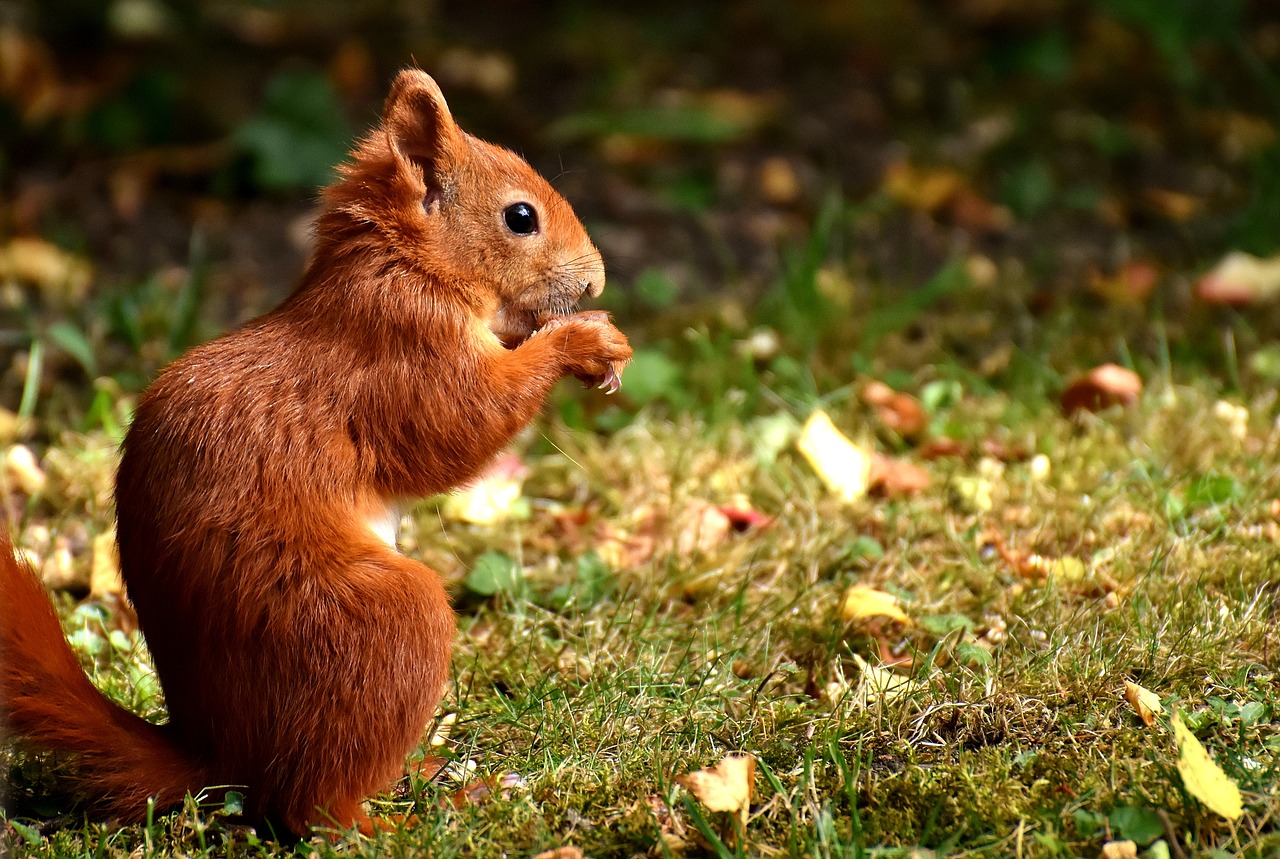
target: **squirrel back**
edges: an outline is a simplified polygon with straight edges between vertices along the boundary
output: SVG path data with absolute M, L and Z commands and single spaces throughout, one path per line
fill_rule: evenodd
M 567 203 L 518 156 L 468 135 L 456 126 L 437 85 L 423 72 L 406 69 L 393 84 L 380 125 L 362 139 L 322 200 L 315 253 L 293 295 L 268 315 L 186 354 L 166 368 L 141 398 L 125 441 L 115 489 L 122 574 L 160 678 L 170 718 L 163 730 L 125 720 L 79 673 L 41 589 L 22 571 L 4 567 L 4 624 L 0 626 L 0 701 L 15 736 L 34 746 L 77 752 L 89 787 L 123 818 L 139 819 L 148 795 L 167 805 L 209 783 L 244 787 L 249 812 L 301 833 L 310 825 L 368 825 L 359 802 L 396 778 L 431 718 L 447 678 L 454 620 L 444 587 L 434 572 L 397 552 L 386 536 L 406 500 L 447 491 L 471 479 L 535 416 L 552 384 L 567 374 L 615 390 L 631 347 L 603 312 L 574 312 L 582 295 L 598 295 L 605 282 L 601 258 Z M 145 746 L 102 765 L 92 732 L 107 722 Z M 136 790 L 111 779 L 114 768 L 138 775 Z M 38 618 L 34 635 L 18 631 Z

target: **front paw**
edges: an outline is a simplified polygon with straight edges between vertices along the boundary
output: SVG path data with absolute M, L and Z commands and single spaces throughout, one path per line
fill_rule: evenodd
M 572 375 L 592 387 L 600 387 L 611 395 L 620 388 L 623 369 L 632 357 L 632 350 L 625 335 L 612 324 L 607 313 L 600 311 L 585 311 L 552 320 L 536 335 L 549 338 L 559 347 L 563 375 Z

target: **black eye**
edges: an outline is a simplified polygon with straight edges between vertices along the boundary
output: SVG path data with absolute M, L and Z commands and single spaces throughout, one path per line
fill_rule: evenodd
M 518 235 L 525 236 L 535 233 L 538 228 L 537 213 L 529 204 L 521 202 L 513 204 L 504 210 L 504 219 L 507 226 L 512 232 Z

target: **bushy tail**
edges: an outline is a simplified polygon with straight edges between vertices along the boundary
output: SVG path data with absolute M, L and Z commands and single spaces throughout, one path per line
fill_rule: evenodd
M 111 703 L 90 683 L 67 642 L 54 609 L 42 584 L 30 570 L 15 559 L 12 546 L 0 519 L 0 727 L 5 738 L 11 738 L 32 749 L 66 752 L 77 755 L 84 791 L 97 809 L 124 820 L 144 819 L 149 798 L 154 798 L 158 808 L 180 804 L 188 790 L 197 790 L 204 784 L 200 765 L 171 742 L 164 730 Z

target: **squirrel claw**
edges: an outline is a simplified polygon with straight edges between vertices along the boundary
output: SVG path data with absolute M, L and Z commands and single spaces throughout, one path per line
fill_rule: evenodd
M 621 380 L 617 368 L 611 365 L 606 372 L 605 378 L 598 387 L 604 391 L 607 396 L 615 393 L 621 388 Z

